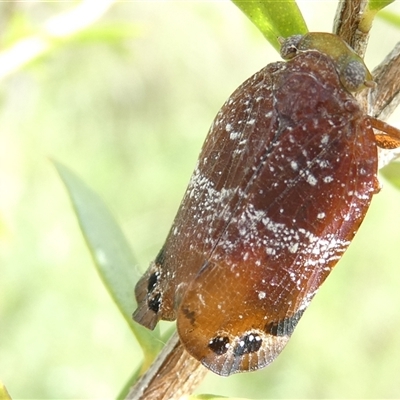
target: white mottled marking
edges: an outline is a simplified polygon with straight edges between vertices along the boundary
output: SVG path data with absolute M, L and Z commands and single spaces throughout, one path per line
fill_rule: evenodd
M 321 144 L 326 145 L 329 141 L 329 135 L 325 134 L 324 134 L 321 139 Z
M 323 178 L 323 181 L 326 183 L 330 183 L 334 180 L 332 176 L 327 176 Z
M 308 183 L 312 186 L 315 186 L 316 185 L 318 181 L 317 180 L 313 175 L 309 174 L 306 179 L 307 183 Z
M 261 300 L 265 298 L 266 297 L 266 293 L 263 291 L 259 291 L 258 294 L 258 298 Z
M 240 136 L 240 132 L 231 131 L 230 134 L 230 138 L 231 140 L 235 140 L 239 138 Z

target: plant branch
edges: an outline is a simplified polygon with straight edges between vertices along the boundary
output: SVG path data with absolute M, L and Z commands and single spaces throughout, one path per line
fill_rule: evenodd
M 188 354 L 180 341 L 177 333 L 175 332 L 147 372 L 142 376 L 126 397 L 127 400 L 179 400 L 182 396 L 191 394 L 204 377 L 208 370 L 195 359 Z
M 360 24 L 367 7 L 368 1 L 366 0 L 348 0 L 344 1 L 340 1 L 337 9 L 334 21 L 333 32 L 339 36 L 344 40 L 362 57 L 364 56 L 368 41 L 369 33 L 369 29 L 365 32 L 360 30 Z
M 380 65 L 375 68 L 373 72 L 374 80 L 377 84 L 377 86 L 369 91 L 367 98 L 368 98 L 368 115 L 382 119 L 387 119 L 399 104 L 400 102 L 400 82 L 399 78 L 400 68 L 400 41 L 383 61 Z

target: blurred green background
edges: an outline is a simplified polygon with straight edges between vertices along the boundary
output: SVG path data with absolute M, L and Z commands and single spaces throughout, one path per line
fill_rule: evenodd
M 0 376 L 13 398 L 114 398 L 140 362 L 142 356 L 129 329 L 98 278 L 64 188 L 49 159 L 54 158 L 72 169 L 103 197 L 120 222 L 133 248 L 139 268 L 144 270 L 162 245 L 179 204 L 211 121 L 224 101 L 239 84 L 263 66 L 278 59 L 278 55 L 238 9 L 228 1 L 144 1 L 140 2 L 116 2 L 96 21 L 78 34 L 58 40 L 40 57 L 3 77 L 0 86 Z M 374 202 L 354 242 L 304 316 L 287 347 L 275 363 L 260 372 L 222 378 L 209 374 L 197 392 L 260 398 L 400 398 L 400 328 L 400 193 L 386 183 Z M 0 2 L 0 71 L 4 64 L 2 54 L 25 37 L 41 37 L 49 19 L 77 6 L 79 2 Z M 400 37 L 399 30 L 377 19 L 372 31 L 366 61 L 372 69 L 391 49 Z M 336 1 L 298 2 L 311 31 L 331 31 Z M 390 121 L 400 127 L 400 116 L 398 112 Z M 400 13 L 400 5 L 394 2 L 389 9 Z

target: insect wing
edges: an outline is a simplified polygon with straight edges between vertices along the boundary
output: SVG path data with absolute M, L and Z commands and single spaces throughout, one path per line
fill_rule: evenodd
M 150 328 L 154 328 L 159 319 L 174 320 L 176 316 L 176 310 L 187 287 L 204 265 L 230 221 L 247 188 L 246 182 L 249 182 L 272 139 L 272 135 L 276 128 L 277 121 L 273 120 L 271 82 L 269 70 L 263 69 L 244 82 L 232 95 L 217 114 L 202 149 L 198 162 L 162 251 L 136 286 L 136 295 L 139 305 L 133 317 L 136 321 Z M 264 113 L 261 119 L 255 119 Z
M 312 51 L 300 55 L 287 63 L 275 63 L 266 68 L 272 85 L 265 89 L 268 97 L 272 97 L 272 108 L 255 108 L 256 99 L 252 98 L 249 104 L 255 112 L 251 116 L 255 129 L 244 134 L 258 132 L 258 137 L 242 146 L 248 152 L 239 165 L 221 162 L 221 174 L 217 162 L 211 170 L 203 160 L 217 150 L 217 146 L 210 146 L 211 151 L 203 153 L 187 194 L 196 187 L 195 202 L 184 203 L 183 209 L 193 217 L 192 207 L 207 212 L 194 222 L 202 221 L 193 232 L 188 249 L 204 262 L 200 271 L 191 271 L 190 285 L 181 296 L 177 322 L 178 331 L 186 350 L 211 370 L 221 375 L 253 370 L 263 367 L 275 359 L 287 342 L 301 316 L 322 283 L 348 246 L 364 217 L 373 195 L 377 190 L 377 152 L 373 132 L 354 98 L 342 88 L 331 60 L 319 52 Z M 222 205 L 217 201 L 209 201 L 209 188 L 213 188 L 213 199 L 222 198 L 224 192 L 235 186 L 239 188 L 229 200 L 235 199 L 233 204 L 225 203 L 208 219 L 211 204 Z M 224 174 L 231 179 L 229 187 L 214 178 Z M 231 124 L 229 132 L 240 132 L 239 124 Z M 231 171 L 243 170 L 247 173 L 234 175 L 237 180 L 232 179 Z M 256 141 L 260 142 L 261 153 L 254 150 Z M 205 149 L 213 141 L 214 137 L 208 137 Z M 244 119 L 238 112 L 237 122 Z M 237 141 L 234 151 L 240 149 Z M 263 124 L 267 115 L 268 124 Z

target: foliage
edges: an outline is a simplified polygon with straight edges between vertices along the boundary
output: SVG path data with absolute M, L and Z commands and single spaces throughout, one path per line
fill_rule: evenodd
M 307 32 L 307 27 L 299 8 L 294 0 L 289 0 L 284 2 L 276 1 L 250 1 L 232 0 L 255 25 L 276 50 L 280 49 L 279 43 L 277 39 L 280 37 L 287 37 L 296 34 L 303 34 Z

